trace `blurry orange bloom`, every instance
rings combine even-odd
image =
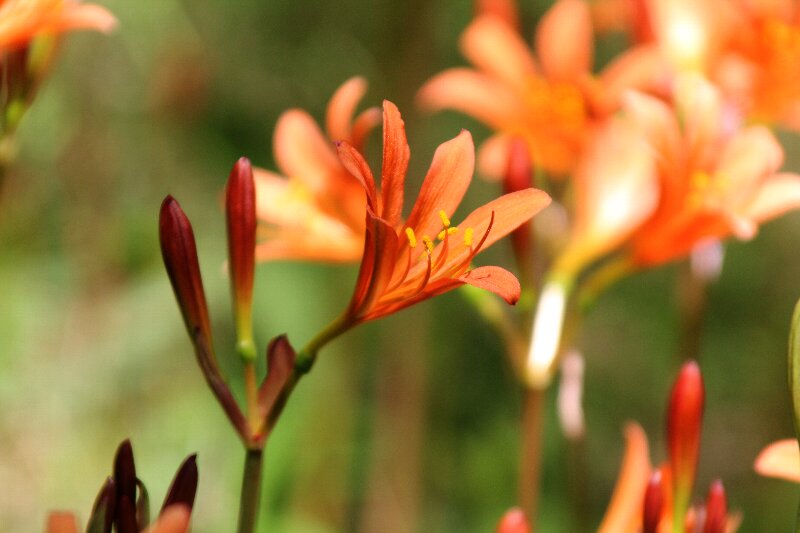
[[[593,32],[588,4],[582,0],[558,0],[539,22],[535,38],[536,57],[506,16],[498,16],[494,10],[484,9],[463,33],[460,43],[462,52],[478,69],[455,68],[440,73],[425,84],[419,94],[420,103],[429,110],[454,109],[472,116],[498,132],[481,147],[478,163],[483,174],[499,178],[505,169],[511,138],[518,137],[526,141],[535,163],[553,175],[566,175],[573,169],[577,155],[582,149],[588,128],[598,119],[615,110],[621,92],[630,87],[648,88],[656,84],[662,63],[654,48],[637,48],[618,58],[598,78],[592,75],[593,49]]]
[[[724,105],[718,90],[700,77],[692,76],[677,80],[673,107],[643,94],[631,94],[624,108],[638,125],[657,164],[661,187],[659,204],[654,214],[632,237],[632,253],[634,262],[641,266],[658,264],[686,255],[702,240],[723,238],[734,235],[742,240],[755,236],[759,224],[800,206],[800,176],[793,173],[778,173],[783,161],[782,148],[771,132],[764,127],[756,126],[739,129],[735,119]]]
[[[116,19],[103,7],[91,4],[81,4],[76,0],[0,0],[0,51],[23,46],[36,36],[47,34],[55,34],[75,29],[92,29],[106,32],[111,30],[116,24]]]
[[[782,440],[775,442],[768,446],[760,452],[755,462],[754,469],[760,474],[764,476],[778,478],[800,483],[800,449],[796,438]]]
[[[439,146],[408,218],[403,221],[404,186],[409,154],[404,125],[398,109],[386,100],[383,106],[383,160],[380,191],[367,163],[357,149],[347,142],[339,142],[339,155],[343,164],[363,186],[367,194],[366,229],[361,266],[353,297],[347,310],[345,322],[350,325],[382,317],[467,283],[494,292],[512,304],[519,298],[520,286],[513,274],[499,267],[491,266],[469,269],[474,256],[527,221],[551,201],[543,191],[530,188],[507,194],[475,210],[456,227],[451,219],[470,183],[474,168],[474,148],[470,133],[464,130],[455,138]]]
[[[355,109],[366,90],[366,82],[361,78],[351,78],[340,87],[329,102],[326,119],[327,138],[306,111],[298,109],[288,110],[279,118],[274,135],[274,154],[278,168],[286,177],[259,168],[253,169],[256,182],[257,216],[262,223],[256,252],[258,260],[294,259],[301,260],[355,262],[360,259],[363,247],[365,198],[362,186],[347,172],[339,161],[332,141],[343,140],[360,149],[368,132],[380,121],[380,109],[369,108],[353,119]]]
[[[155,522],[142,532],[145,533],[185,533],[189,531],[190,515],[191,513],[188,507],[181,505],[173,505],[164,510]],[[77,520],[74,514],[66,512],[53,512],[48,517],[45,533],[78,533],[78,529]]]

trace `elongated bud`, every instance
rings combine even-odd
[[[232,296],[237,335],[237,348],[241,357],[250,361],[254,360],[256,355],[252,332],[252,298],[254,279],[256,227],[255,188],[251,164],[247,158],[242,157],[235,164],[230,174],[226,189],[226,214]]]
[[[114,517],[114,512],[116,500],[116,487],[113,477],[108,477],[98,493],[89,519],[86,531],[88,533],[111,533],[112,525]]]
[[[167,508],[173,505],[178,504],[185,505],[190,511],[193,507],[198,483],[198,471],[196,461],[196,454],[192,454],[184,460],[177,472],[167,493],[161,509],[160,514],[163,514]]]
[[[674,531],[682,524],[688,507],[697,466],[699,451],[704,401],[704,387],[700,368],[696,362],[688,361],[682,368],[672,390],[668,414],[667,431],[670,462],[673,478],[673,509]]]
[[[710,486],[706,501],[705,525],[704,523],[703,533],[725,533],[727,518],[727,500],[725,490],[721,480],[717,479]]]
[[[510,144],[508,165],[503,182],[504,193],[506,194],[526,189],[532,187],[533,166],[526,142],[520,138],[514,138]],[[511,233],[510,239],[517,263],[525,285],[533,280],[533,251],[531,237],[531,221],[527,221]]]
[[[186,328],[193,343],[197,343],[201,339],[206,346],[212,347],[209,315],[198,261],[195,240],[191,224],[178,203],[173,197],[167,196],[162,203],[159,221],[159,235],[163,260],[182,314]]]
[[[656,469],[653,473],[647,485],[644,498],[643,509],[643,533],[657,533],[663,510],[664,504],[664,498],[663,475],[660,469]]]
[[[504,514],[497,526],[496,533],[531,533],[531,529],[527,519],[521,508],[512,508]]]
[[[531,343],[525,369],[526,379],[529,385],[536,388],[545,388],[549,383],[555,368],[554,364],[560,348],[564,316],[567,302],[567,287],[559,282],[548,282],[543,289],[539,298],[533,324]]]
[[[135,505],[136,499],[136,473],[133,452],[130,441],[126,439],[118,447],[114,462],[114,480],[116,487],[116,506],[114,520],[116,530],[120,533],[137,532],[138,528]]]
[[[286,387],[294,372],[296,353],[285,335],[280,335],[272,340],[267,349],[267,363],[268,371],[266,376],[259,388],[258,395],[258,402],[262,417],[265,421],[264,433],[260,438],[265,438],[273,426],[280,414],[287,398]]]

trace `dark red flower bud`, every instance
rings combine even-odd
[[[196,461],[196,453],[186,458],[179,468],[167,493],[161,509],[162,514],[168,507],[175,504],[181,504],[187,506],[190,510],[193,508],[198,482],[198,471]]]
[[[664,502],[664,498],[663,475],[661,469],[656,469],[653,473],[649,481],[645,492],[643,508],[643,533],[657,533],[663,510]]]
[[[531,533],[531,529],[528,521],[522,509],[518,508],[512,508],[504,514],[497,526],[496,533]]]
[[[116,485],[112,477],[108,477],[98,493],[86,529],[87,533],[111,533],[112,526],[116,501]]]
[[[295,365],[296,353],[285,335],[281,335],[272,340],[267,349],[267,363],[268,373],[259,388],[258,397],[258,403],[262,416],[266,421],[265,433],[262,438],[270,431],[281,412],[287,398],[288,391],[286,390],[287,384],[292,377]]]
[[[240,355],[249,360],[253,360],[256,354],[252,338],[252,320],[251,313],[255,258],[256,222],[255,186],[250,161],[243,156],[236,162],[230,174],[226,189],[226,210],[229,256],[229,264],[234,312]]]
[[[195,240],[191,224],[175,198],[167,196],[162,203],[159,222],[159,235],[163,260],[191,340],[196,343],[198,336],[202,337],[205,344],[210,347],[212,345],[209,315],[198,261]]]
[[[682,368],[672,390],[668,412],[667,431],[670,464],[673,478],[673,515],[675,521],[682,521],[688,507],[698,461],[704,401],[704,387],[700,369],[696,361],[688,361]]]
[[[532,187],[533,165],[526,141],[520,138],[513,138],[510,144],[508,164],[503,183],[503,188],[505,194],[527,189]],[[512,232],[510,237],[514,254],[524,282],[528,283],[532,280],[533,258],[531,235],[531,222],[527,221]]]
[[[727,500],[725,490],[721,480],[717,479],[710,486],[706,501],[706,512],[703,533],[724,533],[726,529],[727,515]]]

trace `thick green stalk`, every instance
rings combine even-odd
[[[263,455],[263,449],[248,449],[246,453],[240,503],[238,533],[254,533],[256,529],[260,499]]]

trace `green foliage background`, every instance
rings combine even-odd
[[[155,501],[161,498],[182,457],[198,451],[201,478],[193,528],[198,533],[234,530],[243,452],[197,370],[160,258],[156,227],[159,202],[168,193],[177,197],[195,225],[219,353],[232,345],[220,193],[231,165],[241,155],[272,169],[271,136],[278,114],[295,105],[321,119],[329,95],[347,78],[358,73],[370,80],[369,105],[391,98],[404,113],[412,152],[409,192],[419,184],[436,146],[467,126],[479,141],[489,132],[456,113],[424,117],[413,105],[414,92],[430,75],[463,62],[455,44],[472,13],[467,0],[216,1],[147,0],[107,3],[121,23],[114,35],[74,34],[67,38],[57,65],[20,130],[20,156],[0,196],[0,520],[5,531],[38,531],[48,509],[74,509],[85,519],[120,440],[132,438],[140,474]],[[490,531],[500,514],[514,503],[520,394],[505,364],[497,338],[456,292],[346,335],[324,351],[317,367],[298,389],[268,447],[261,531]],[[744,513],[743,531],[785,531],[793,521],[797,494],[795,486],[755,476],[750,465],[764,444],[792,434],[785,374],[785,353],[791,307],[800,293],[800,218],[795,214],[767,225],[753,242],[729,244],[722,278],[711,289],[701,361],[707,383],[707,409],[697,499],[713,477],[722,476],[729,490],[731,507]],[[588,316],[580,339],[587,363],[586,393],[588,483],[583,504],[576,508],[566,478],[577,467],[556,424],[553,402],[548,407],[542,531],[579,531],[596,526],[609,499],[623,447],[621,428],[628,419],[641,422],[651,439],[653,461],[664,459],[664,409],[669,387],[679,365],[675,265],[632,277],[614,287]],[[356,267],[271,263],[258,267],[256,323],[260,346],[282,331],[301,345],[346,306]],[[461,214],[498,193],[494,185],[476,180]],[[501,245],[479,263],[511,264],[508,245]],[[796,138],[785,135],[789,169],[800,170]],[[529,2],[524,8],[528,31],[547,3]],[[611,38],[599,54],[606,58],[620,43]],[[237,375],[236,360],[225,362],[231,376]]]

